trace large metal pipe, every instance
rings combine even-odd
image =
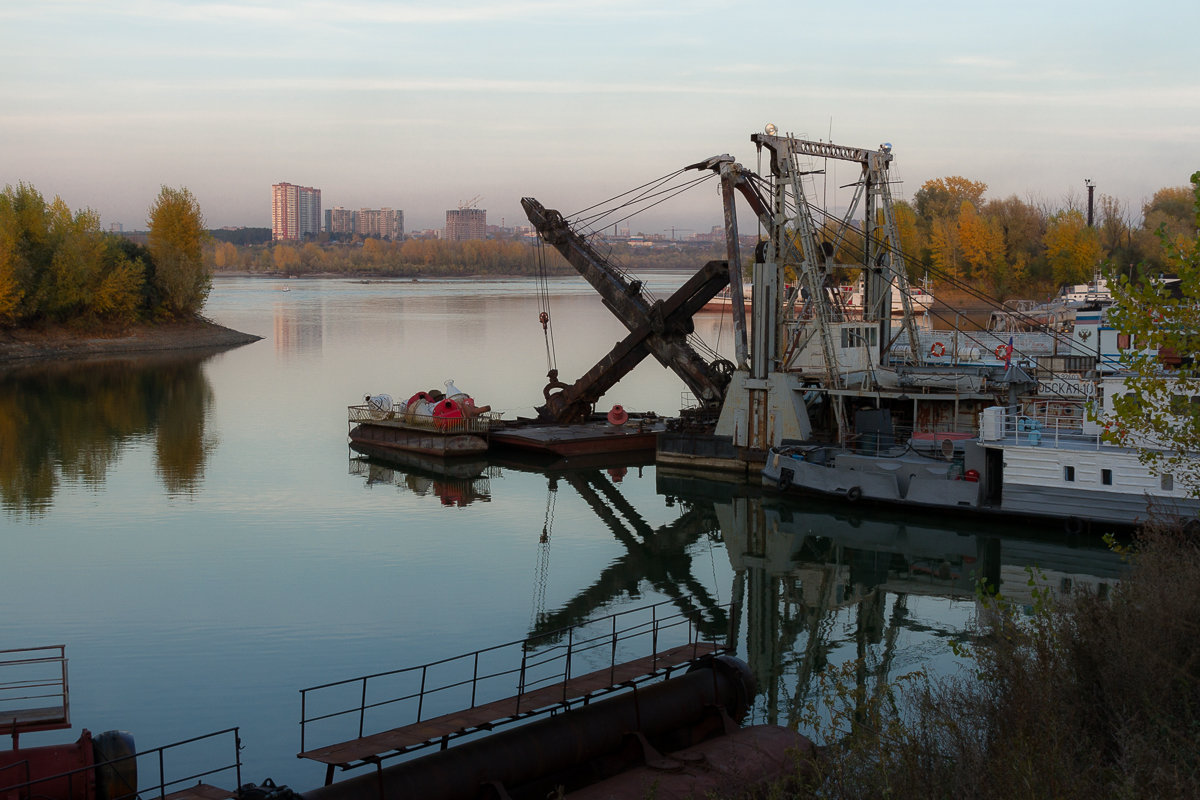
[[[618,773],[643,761],[644,753],[637,733],[659,750],[677,750],[724,732],[724,723],[719,708],[735,721],[743,718],[755,694],[754,679],[745,663],[729,655],[697,662],[686,674],[444,750],[303,793],[303,800],[398,800],[405,798],[437,798],[441,800],[465,800],[498,796],[493,784],[501,785],[512,798],[544,791],[544,786],[564,785],[569,790]]]

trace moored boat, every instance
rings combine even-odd
[[[1070,533],[1098,526],[1105,529],[1133,527],[1154,518],[1177,521],[1191,531],[1200,528],[1200,502],[1169,474],[1153,474],[1136,448],[1118,446],[1104,440],[1104,421],[1111,418],[1113,396],[1120,391],[1120,377],[1101,381],[1094,399],[1034,401],[1015,407],[993,406],[981,410],[977,435],[964,433],[915,435],[904,444],[893,445],[886,439],[871,449],[852,442],[842,445],[785,445],[771,448],[761,474],[764,484],[778,489],[901,506],[946,508],[967,512],[1060,521]],[[1088,402],[1097,403],[1097,419],[1087,411]]]
[[[478,407],[470,396],[455,387],[452,380],[446,380],[446,390],[419,391],[398,404],[387,394],[365,395],[364,403],[348,406],[349,438],[352,447],[368,447],[410,452],[443,458],[480,455],[487,451],[489,433],[498,415],[491,414],[488,406]]]

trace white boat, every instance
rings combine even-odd
[[[1200,499],[1194,498],[1170,475],[1156,475],[1141,461],[1139,449],[1115,446],[1103,440],[1104,420],[1112,418],[1112,397],[1121,390],[1122,378],[1112,375],[1097,387],[1100,396],[1084,400],[1035,401],[1018,407],[992,406],[982,410],[977,435],[927,433],[898,443],[886,434],[875,436],[873,449],[855,441],[845,446],[782,446],[772,449],[762,473],[764,483],[779,488],[891,505],[952,508],[956,510],[1008,516],[1062,520],[1067,530],[1076,533],[1087,528],[1132,527],[1154,517],[1176,519],[1191,529],[1200,529]],[[1087,404],[1100,402],[1099,418],[1090,421]],[[930,441],[938,442],[934,448],[920,446]]]

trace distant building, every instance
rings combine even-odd
[[[352,210],[341,207],[335,207],[325,212],[325,231],[331,234],[350,234],[354,233],[354,219],[355,215]]]
[[[449,241],[464,241],[476,239],[485,239],[487,231],[486,218],[486,210],[473,208],[462,208],[454,210],[447,210],[446,217],[445,239]]]
[[[325,211],[325,231],[333,235],[342,235],[355,234],[395,240],[403,239],[405,235],[403,211],[389,208],[372,209],[364,208],[354,211],[341,207],[336,207]]]
[[[305,235],[316,235],[321,229],[321,190],[310,187],[304,187],[283,182],[272,185],[272,238],[276,241],[293,241],[302,239]]]
[[[354,233],[365,236],[374,236],[387,239],[398,240],[404,238],[404,218],[403,211],[389,208],[372,209],[362,208],[357,213],[354,223]]]

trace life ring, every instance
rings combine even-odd
[[[930,355],[934,357],[940,357],[944,355],[945,351],[945,345],[939,341],[938,342],[934,342],[930,349]]]
[[[862,491],[860,487],[854,486],[847,490],[846,495],[846,499],[851,502],[856,502],[862,498]]]
[[[1083,520],[1075,516],[1070,516],[1065,519],[1064,524],[1065,531],[1071,535],[1076,535],[1082,532],[1084,525]]]
[[[1002,359],[1006,358],[1007,354],[1007,345],[1001,344],[996,347],[994,352],[997,359]]]

